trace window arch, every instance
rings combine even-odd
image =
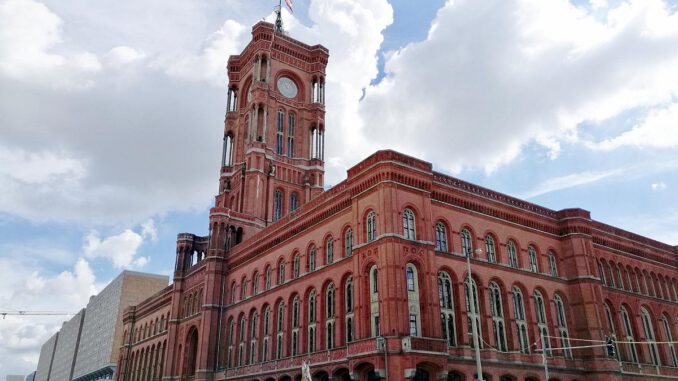
[[[300,275],[300,255],[301,254],[297,253],[294,255],[293,262],[293,279],[295,279],[299,277]]]
[[[673,343],[673,339],[670,325],[669,320],[666,315],[662,315],[661,321],[664,334],[665,341],[669,342],[668,347],[669,356],[668,357],[670,364],[674,367],[678,367],[678,357],[676,353],[675,344]]]
[[[513,268],[518,268],[517,249],[514,241],[510,239],[507,243],[507,250],[508,254],[509,266]]]
[[[456,346],[455,316],[452,281],[450,276],[447,272],[441,271],[438,274],[438,293],[441,312],[441,329],[443,336],[447,340],[448,346]]]
[[[473,323],[471,319],[475,318],[475,323],[478,337],[482,339],[482,331],[480,323],[480,318],[481,314],[477,286],[474,279],[467,275],[466,279],[464,283],[466,304],[468,335],[471,347],[476,346],[472,339],[473,335]],[[484,346],[481,339],[478,345],[482,348]],[[469,284],[471,285],[471,289],[469,289]],[[475,316],[473,313],[475,310]]]
[[[256,311],[253,311],[250,317],[250,334],[249,332],[250,340],[249,359],[248,364],[252,364],[256,362],[257,343],[258,331],[257,332],[258,315]]]
[[[565,349],[562,350],[564,357],[568,358],[572,358],[572,355],[570,347],[569,335],[567,325],[566,312],[564,304],[562,299],[560,295],[556,294],[554,300],[555,300],[557,323],[561,340],[561,347]]]
[[[281,285],[285,283],[285,264],[284,260],[281,259],[278,266],[278,285]]]
[[[237,366],[243,366],[244,364],[245,337],[246,327],[246,320],[244,315],[241,315],[239,320],[238,331],[238,345],[237,362]]]
[[[292,356],[295,356],[299,353],[298,348],[299,335],[300,319],[300,299],[298,295],[296,295],[293,300],[292,305],[292,315],[291,319],[292,323],[292,329],[291,352],[290,350]]]
[[[645,308],[641,307],[641,320],[645,335],[645,339],[648,344],[649,349],[650,359],[653,365],[659,366],[661,365],[657,346],[651,317],[649,313]]]
[[[282,301],[280,301],[277,306],[276,327],[276,359],[280,359],[283,355],[283,337],[284,331],[283,333],[284,323],[284,305]]]
[[[344,293],[345,310],[346,334],[346,342],[350,342],[354,340],[354,305],[353,290],[352,277],[349,277],[346,282]]]
[[[630,317],[625,307],[621,306],[620,310],[620,314],[622,319],[622,325],[624,330],[624,334],[626,335],[625,339],[628,343],[627,346],[629,353],[629,360],[635,363],[638,363],[638,356],[636,348],[633,342],[635,341],[633,329]]]
[[[370,304],[371,332],[373,337],[379,336],[381,334],[380,327],[380,320],[378,288],[378,272],[377,267],[378,266],[374,265],[370,268],[369,275]]]
[[[496,263],[496,251],[495,242],[493,237],[490,233],[485,236],[485,249],[487,256],[487,258],[488,262],[492,263]]]
[[[543,350],[550,356],[551,354],[550,347],[551,347],[550,343],[547,319],[546,307],[544,299],[539,291],[536,290],[534,291],[535,309],[537,317],[537,323]]]
[[[539,271],[538,259],[536,249],[531,244],[529,247],[528,245],[528,250],[529,268],[531,272],[538,273]]]
[[[241,295],[240,296],[240,300],[244,300],[247,298],[247,294],[248,282],[246,278],[243,278],[241,282],[241,287],[240,291]]]
[[[501,351],[507,351],[505,325],[501,290],[496,282],[491,282],[489,286],[490,303],[494,336],[496,347]]]
[[[298,196],[296,192],[292,192],[290,195],[290,211],[295,211],[298,207]]]
[[[295,152],[294,147],[294,140],[295,130],[296,118],[294,113],[290,112],[288,115],[288,126],[287,149],[287,156],[291,158],[294,157]]]
[[[308,252],[307,265],[308,271],[310,272],[315,271],[316,267],[316,250],[314,245],[311,245]]]
[[[403,238],[410,240],[416,240],[415,216],[413,211],[409,208],[405,208],[402,213],[403,231]]]
[[[377,226],[376,225],[376,215],[374,211],[371,211],[367,214],[366,219],[366,234],[367,242],[370,242],[376,239]]]
[[[252,287],[252,295],[257,295],[259,292],[259,281],[260,281],[258,272],[255,272],[253,276]]]
[[[410,336],[421,336],[420,305],[420,297],[419,293],[417,269],[412,263],[408,263],[405,267],[407,289],[408,301]]]
[[[335,315],[335,291],[333,283],[330,283],[327,287],[325,298],[326,303],[325,307],[326,317],[325,315],[326,339],[326,349],[330,349],[334,348],[334,337],[335,329],[334,331]]]
[[[269,290],[271,288],[272,278],[272,273],[273,271],[271,267],[269,266],[267,266],[265,274],[265,290]]]
[[[348,257],[352,256],[353,236],[352,230],[349,226],[349,228],[347,228],[344,234],[344,257]]]
[[[316,334],[316,312],[317,304],[316,291],[312,289],[309,294],[308,303],[308,327],[307,344],[309,353],[315,352]]]
[[[283,147],[284,139],[283,135],[284,131],[284,111],[280,108],[277,113],[277,118],[276,141],[276,153],[282,156],[283,152]]]
[[[473,256],[473,249],[472,238],[471,234],[468,229],[465,228],[460,231],[461,243],[462,253],[464,256],[471,257]]]
[[[264,310],[263,319],[263,333],[264,335],[263,340],[262,357],[262,361],[269,361],[269,347],[271,328],[270,329],[271,319],[271,311],[270,306],[267,305]]]
[[[555,252],[551,250],[549,250],[548,254],[548,258],[550,275],[554,277],[558,277],[558,271]]]
[[[281,190],[280,189],[276,189],[274,193],[274,204],[273,217],[273,221],[277,221],[278,220],[282,217],[283,207],[283,195]]]
[[[437,251],[446,252],[448,251],[448,246],[447,229],[445,224],[441,222],[437,222],[435,227],[436,239],[435,248]]]
[[[517,286],[513,286],[512,291],[513,305],[517,331],[518,332],[520,351],[522,353],[529,353],[529,339],[527,329],[527,324],[524,304],[524,300],[522,292]]]
[[[233,282],[231,288],[231,304],[233,304],[236,302],[237,294],[237,287],[235,282]],[[188,313],[187,308],[184,308],[184,315],[188,315]]]
[[[333,243],[334,241],[332,236],[331,235],[326,238],[325,243],[325,264],[328,265],[333,263],[334,256]]]

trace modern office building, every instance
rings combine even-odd
[[[114,378],[118,354],[122,341],[122,315],[125,308],[137,304],[167,287],[169,280],[167,276],[143,273],[125,270],[97,295],[91,297],[86,307],[63,325],[59,332],[55,333],[42,347],[35,381],[89,381]]]

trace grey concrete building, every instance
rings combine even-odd
[[[54,355],[55,350],[58,339],[59,334],[58,332],[53,335],[42,345],[38,364],[35,377],[35,381],[48,381],[51,371]]]
[[[6,377],[6,381],[24,381],[25,376],[21,375],[7,375]]]
[[[24,381],[35,381],[36,371],[34,371],[25,376]]]
[[[35,381],[89,381],[114,378],[115,370],[123,334],[122,314],[125,308],[131,305],[135,305],[167,287],[170,277],[125,270],[97,295],[91,297],[86,307],[70,320],[64,323],[60,331],[49,339],[42,347]]]

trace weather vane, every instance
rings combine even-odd
[[[279,0],[279,4],[276,8],[275,11],[276,15],[275,28],[275,32],[280,34],[284,34],[285,32],[284,33],[283,23],[281,15],[282,5],[282,0]],[[285,2],[287,6],[291,13],[295,13],[293,11],[293,0],[285,0]]]

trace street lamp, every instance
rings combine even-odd
[[[479,341],[477,328],[475,298],[472,280],[471,266],[470,261],[471,253],[466,252],[468,279],[467,277],[468,293],[470,309],[472,330],[472,334],[475,351],[477,374],[477,379],[475,380],[483,381],[482,368],[479,349]],[[475,254],[479,256],[483,251],[479,248],[475,250]]]

